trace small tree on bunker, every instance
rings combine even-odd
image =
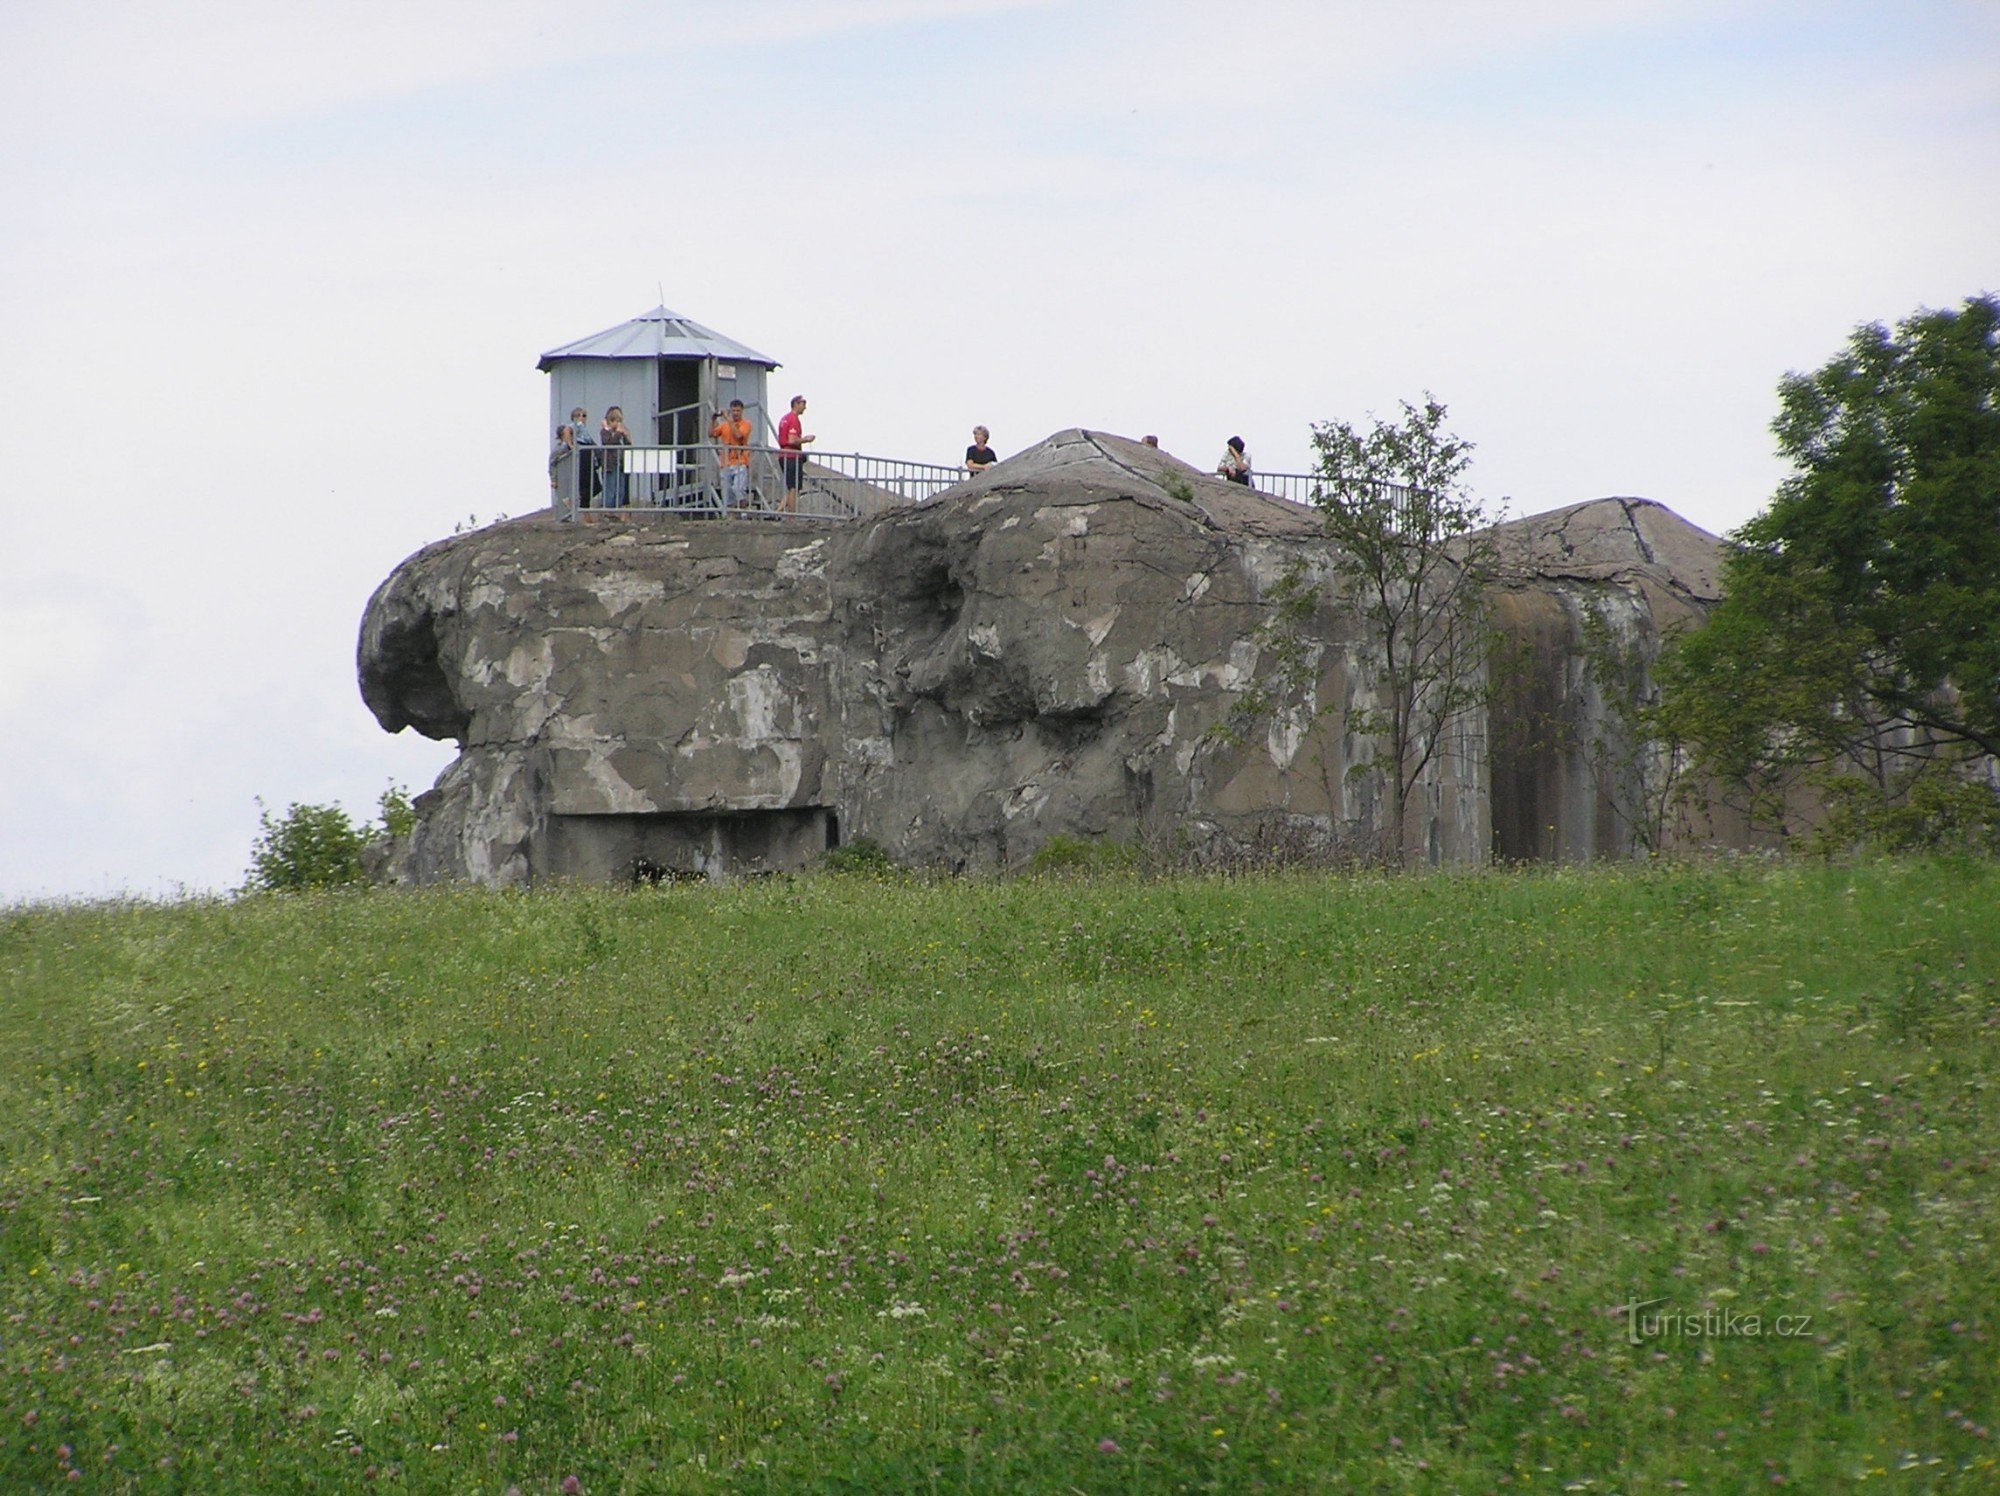
[[[1313,500],[1339,553],[1338,568],[1350,601],[1379,647],[1378,705],[1351,718],[1354,729],[1377,737],[1397,859],[1407,854],[1410,804],[1426,772],[1448,752],[1450,737],[1466,713],[1484,704],[1488,638],[1484,597],[1496,571],[1493,548],[1481,533],[1494,519],[1464,485],[1472,445],[1445,430],[1446,407],[1427,393],[1421,407],[1402,401],[1399,422],[1376,421],[1365,433],[1343,422],[1316,423],[1312,429],[1316,468]]]
[[[1699,747],[1705,767],[1773,805],[1803,775],[1861,776],[1886,803],[1905,797],[1920,778],[1954,762],[2000,757],[2000,299],[1985,295],[1952,310],[1918,312],[1891,332],[1879,324],[1858,328],[1842,353],[1813,374],[1784,378],[1774,433],[1792,469],[1768,508],[1735,533],[1723,570],[1724,598],[1705,628],[1678,641],[1663,664],[1668,716]]]

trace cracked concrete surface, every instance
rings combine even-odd
[[[1335,562],[1312,512],[1215,479],[1141,443],[1072,429],[922,503],[855,522],[709,520],[642,515],[582,528],[534,515],[432,545],[400,565],[367,606],[358,650],[362,695],[384,727],[458,740],[462,755],[420,801],[411,876],[520,884],[556,876],[618,878],[647,867],[707,873],[799,864],[832,838],[873,837],[901,861],[968,869],[1017,865],[1056,834],[1139,842],[1196,856],[1377,850],[1384,828],[1372,743],[1347,734],[1348,713],[1372,706],[1378,652],[1349,609],[1328,597],[1306,626],[1318,673],[1311,700],[1246,733],[1227,730],[1242,694],[1270,668],[1257,642],[1269,587],[1297,557],[1324,578]],[[1649,619],[1657,603],[1700,612],[1716,543],[1645,500],[1582,505],[1495,532],[1535,602],[1523,615],[1555,666],[1574,643],[1574,616],[1559,642],[1544,604],[1573,588],[1615,591]],[[1497,820],[1488,798],[1488,723],[1469,719],[1420,792],[1409,845],[1443,863],[1485,860]]]

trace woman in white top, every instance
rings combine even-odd
[[[1248,486],[1251,480],[1251,465],[1243,440],[1239,435],[1228,438],[1224,453],[1218,465],[1217,473],[1228,481]]]

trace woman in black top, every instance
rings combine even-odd
[[[996,463],[998,458],[988,444],[990,433],[982,424],[973,428],[973,444],[966,449],[964,466],[967,471],[976,474]]]

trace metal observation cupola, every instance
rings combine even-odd
[[[572,410],[582,406],[589,414],[593,429],[610,406],[620,406],[637,442],[680,447],[705,442],[716,411],[741,398],[754,432],[768,432],[767,376],[779,362],[660,305],[629,321],[543,353],[537,367],[550,375],[550,434],[567,421]]]
[[[725,515],[849,519],[928,498],[966,477],[962,468],[811,447],[779,451],[766,384],[778,361],[661,306],[622,324],[543,353],[537,367],[550,376],[551,506],[562,519],[595,518],[586,511],[701,518]],[[747,443],[725,441],[714,420],[735,400],[743,401],[750,433]],[[597,440],[603,416],[613,405],[622,409],[630,443],[605,444]],[[582,441],[571,451],[555,443],[556,432],[580,406],[587,414]]]

